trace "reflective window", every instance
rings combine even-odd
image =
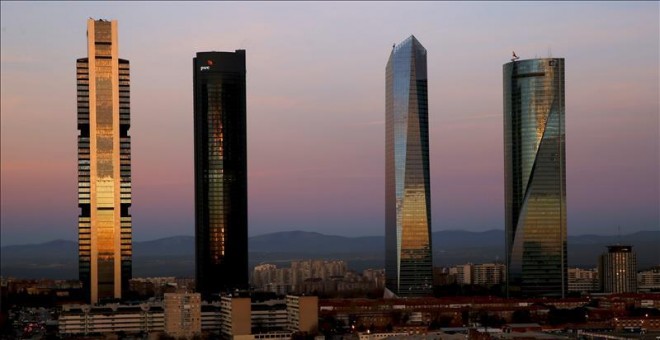
[[[429,161],[428,132],[428,105],[427,92],[426,49],[412,36],[394,47],[386,66],[386,266],[387,288],[399,296],[417,296],[430,295],[432,284],[432,260]]]
[[[564,103],[564,59],[533,59],[512,62],[504,65],[504,123],[506,227],[507,287],[510,295],[545,296],[564,296],[567,291],[566,234],[566,209],[564,125],[565,108]]]

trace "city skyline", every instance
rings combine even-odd
[[[657,125],[658,34],[657,3],[643,4],[414,4],[406,13],[435,12],[458,17],[441,24],[403,22],[399,28],[365,29],[352,39],[340,39],[342,30],[324,24],[338,17],[352,25],[393,17],[403,7],[397,3],[341,4],[336,12],[324,13],[333,4],[198,4],[124,5],[23,4],[2,2],[2,245],[75,237],[75,161],[74,122],[69,118],[76,107],[71,94],[72,57],[81,55],[79,26],[88,16],[121,20],[122,55],[132,62],[133,86],[134,231],[136,240],[193,233],[192,131],[189,59],[196,50],[234,50],[241,47],[254,52],[249,54],[248,111],[250,199],[250,235],[297,229],[344,235],[383,234],[382,148],[383,112],[382,66],[370,64],[383,58],[396,38],[412,32],[430,49],[440,51],[429,60],[430,151],[434,230],[458,229],[473,230],[503,229],[504,222],[500,67],[514,49],[524,59],[546,52],[548,46],[571,62],[567,80],[568,135],[567,168],[568,223],[572,234],[594,233],[615,234],[619,224],[625,232],[657,228],[658,184]],[[194,33],[213,23],[204,12],[219,14],[223,9],[234,15],[254,15],[258,23],[243,26],[229,39]],[[490,29],[493,38],[486,39],[484,26],[507,22],[513,15],[531,12],[564,21],[564,27],[526,28],[527,17],[516,15],[517,24]],[[199,25],[155,36],[159,22],[199,12]],[[303,31],[318,28],[314,39],[279,39]],[[279,13],[295,19],[308,12],[310,17],[298,23],[277,18]],[[137,19],[151,12],[163,15],[154,21]],[[471,16],[481,17],[484,24],[471,29]],[[56,24],[43,18],[57,14],[65,18]],[[321,56],[329,62],[320,69],[314,59]],[[27,93],[40,95],[41,101],[26,101]],[[295,53],[283,54],[279,46],[293,49]],[[36,33],[50,40],[37,44]],[[477,88],[481,101],[470,102]],[[39,62],[41,54],[49,57],[49,62]],[[335,75],[340,70],[349,71],[342,78]],[[369,9],[381,9],[379,13],[365,14]],[[39,214],[25,208],[39,206]],[[160,189],[167,183],[170,196]],[[167,78],[156,76],[166,68]],[[44,157],[32,158],[39,151]]]

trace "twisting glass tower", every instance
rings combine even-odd
[[[504,134],[506,219],[505,223],[507,274],[507,294],[529,296],[565,296],[567,289],[567,281],[565,143],[564,58],[545,58],[509,62],[503,66],[504,92]]]
[[[123,292],[128,290],[128,283],[132,274],[132,224],[129,209],[131,205],[131,150],[129,134],[130,118],[129,61],[118,58],[117,21],[98,20],[88,19],[87,24],[88,58],[77,59],[77,124],[79,132],[78,139],[78,203],[80,210],[78,227],[79,235],[79,277],[88,300],[93,303],[121,298]]]
[[[429,159],[428,116],[426,50],[413,35],[397,45],[393,46],[386,68],[386,288],[397,296],[421,296],[430,294],[432,285],[432,258]]]

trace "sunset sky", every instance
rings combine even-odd
[[[433,231],[455,229],[475,231],[504,228],[504,209],[502,67],[514,52],[523,59],[549,56],[566,58],[566,141],[568,234],[610,234],[659,229],[659,74],[660,6],[658,2],[531,2],[527,3],[363,2],[146,2],[142,3],[1,2],[1,245],[18,244],[77,238],[76,58],[86,57],[86,19],[118,19],[120,56],[131,62],[131,118],[134,240],[140,241],[175,235],[193,235],[194,228],[192,59],[197,51],[247,51],[247,83],[249,235],[288,230],[302,230],[349,236],[384,235],[385,67],[392,46],[413,33],[428,51],[428,67],[432,221]]]

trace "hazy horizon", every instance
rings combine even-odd
[[[350,238],[377,237],[383,237],[386,235],[359,235],[345,235],[329,234],[315,231],[293,230],[283,230],[263,234],[249,235],[249,238],[267,236],[273,234],[295,232],[318,233],[327,236],[334,236]],[[60,238],[58,239],[54,239],[30,243],[23,243],[3,244],[1,247],[21,246],[36,245],[59,241],[72,242],[77,242],[77,239],[68,239]],[[133,242],[148,242],[171,238],[182,237],[194,237],[194,234],[182,234],[178,235],[171,235],[147,239],[133,239]],[[493,229],[474,231],[454,229],[448,230],[434,230],[433,233],[442,232],[452,232],[485,233],[495,231],[504,232],[504,229]],[[606,237],[615,236],[618,234],[596,234],[592,233],[580,234],[573,234],[569,233],[568,237],[599,236]],[[633,234],[649,232],[660,232],[657,230],[639,230],[634,232],[618,235],[620,236],[632,235]],[[502,242],[504,244],[504,238]]]
[[[504,197],[502,103],[502,67],[514,52],[523,59],[552,55],[566,59],[566,156],[568,235],[630,233],[641,230],[659,230],[660,2],[651,2],[191,2],[1,2],[1,102],[0,245],[77,238],[76,58],[86,57],[86,21],[89,17],[118,20],[119,57],[131,61],[132,215],[135,241],[194,233],[192,94],[192,59],[197,51],[246,49],[247,87],[249,236],[294,229],[338,235],[384,235],[385,67],[392,46],[413,33],[428,51],[428,76],[432,229],[478,231],[504,228]]]

